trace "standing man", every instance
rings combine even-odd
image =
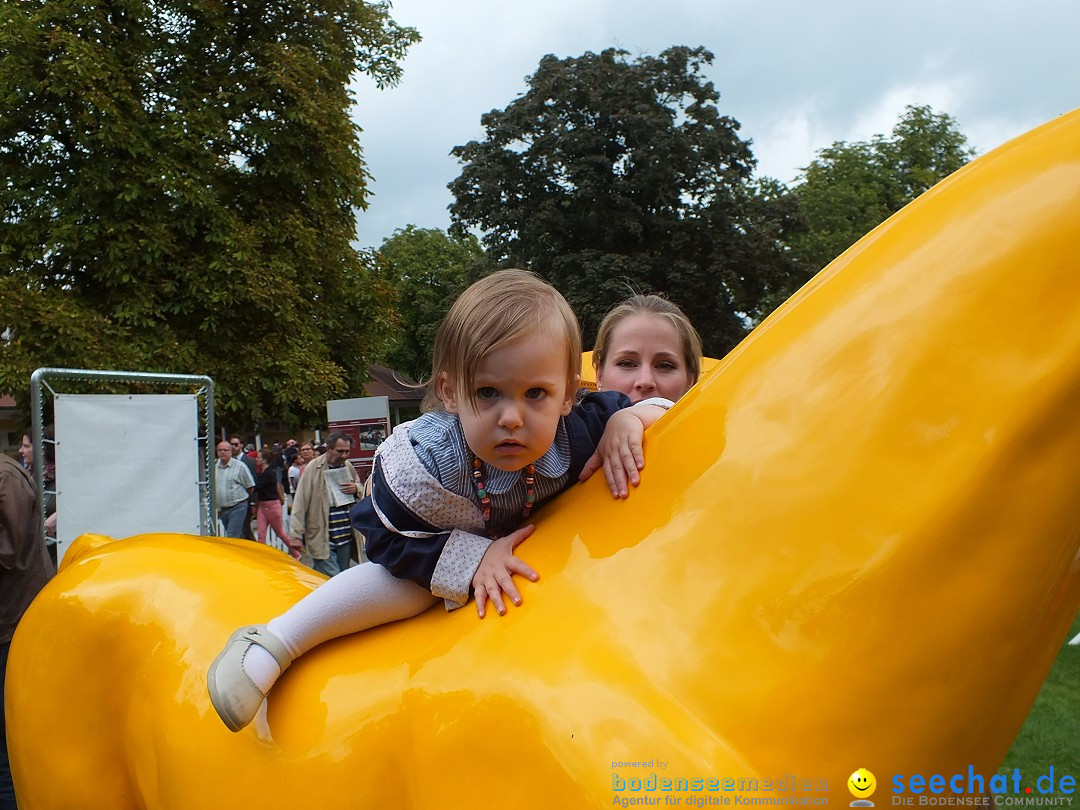
[[[229,442],[223,441],[217,445],[218,463],[215,467],[215,496],[219,517],[225,529],[225,536],[243,539],[243,522],[249,522],[249,499],[254,491],[255,481],[247,466],[233,457]]]
[[[32,600],[54,573],[40,527],[40,510],[35,486],[24,469],[6,455],[0,453],[0,810],[16,810],[16,803],[8,757],[3,699],[6,667],[10,645],[16,626]]]
[[[348,567],[351,547],[354,539],[349,518],[349,510],[360,489],[359,477],[352,465],[347,462],[352,443],[348,434],[335,432],[329,436],[327,453],[309,462],[299,480],[290,521],[290,538],[293,543],[303,542],[312,558],[314,569],[331,577]]]
[[[237,436],[232,436],[229,441],[232,457],[245,464],[253,475],[255,474],[255,462],[253,458],[246,453],[241,439]]]

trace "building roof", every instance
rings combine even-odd
[[[365,396],[386,396],[391,403],[414,403],[418,405],[424,398],[424,389],[404,374],[379,365],[372,365],[368,367],[369,375],[369,380],[364,387]]]

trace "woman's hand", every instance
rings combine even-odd
[[[606,481],[614,498],[628,498],[628,485],[637,486],[640,482],[639,471],[644,468],[643,436],[644,428],[640,419],[629,408],[617,412],[610,417],[596,450],[583,469],[579,479],[585,481],[598,469],[603,468]]]
[[[628,484],[637,487],[640,482],[639,471],[645,467],[643,431],[665,413],[666,409],[653,405],[636,405],[617,412],[610,417],[596,450],[583,467],[579,480],[584,481],[591,477],[594,472],[602,467],[609,488],[614,498],[627,498],[629,493]]]

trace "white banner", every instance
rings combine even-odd
[[[200,535],[199,432],[197,394],[102,395],[55,394],[55,414],[58,560],[74,538],[85,532],[103,534],[119,539],[146,532],[175,532]]]

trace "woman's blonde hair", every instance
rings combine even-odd
[[[566,347],[567,391],[573,394],[579,377],[582,342],[578,322],[570,306],[556,289],[533,273],[518,269],[499,270],[474,283],[459,296],[441,323],[434,342],[432,371],[422,409],[426,411],[439,409],[441,405],[438,389],[440,377],[444,374],[452,381],[459,396],[476,407],[475,372],[480,362],[492,352],[525,336],[554,334],[563,338]]]
[[[658,295],[652,294],[646,295],[636,294],[617,305],[606,314],[599,328],[593,352],[592,361],[595,370],[600,371],[609,352],[612,332],[618,324],[628,317],[636,315],[647,314],[666,319],[671,323],[679,337],[683,348],[683,359],[691,378],[691,384],[696,383],[700,374],[702,349],[700,337],[686,315],[677,305]]]

